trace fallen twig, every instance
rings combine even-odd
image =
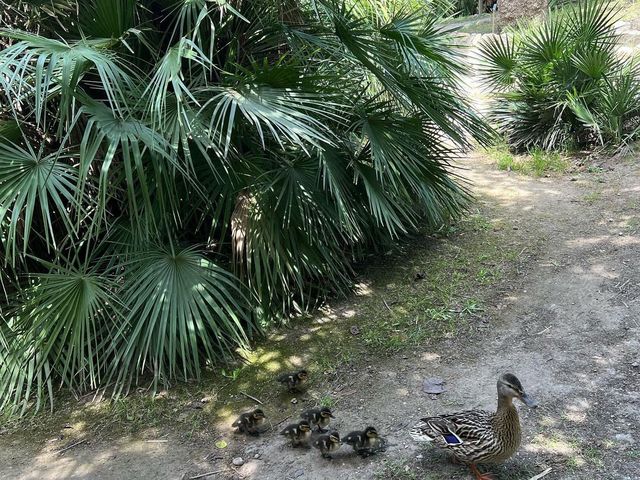
[[[548,326],[548,327],[537,333],[536,334],[536,335],[540,335],[544,333],[550,329],[551,327],[552,326]]]
[[[382,299],[385,306],[389,311],[389,312],[393,313],[390,307],[385,299],[384,298]]]
[[[86,442],[87,440],[88,439],[83,439],[68,446],[56,452],[56,453],[60,454],[68,450]]]
[[[274,429],[283,423],[287,420],[291,418],[294,415],[289,415],[278,422],[278,423],[271,425],[271,429]]]
[[[220,470],[208,472],[201,474],[195,476],[189,477],[189,480],[195,480],[209,476],[230,471],[229,469],[223,469],[221,470]]]
[[[148,440],[145,440],[145,443],[166,443],[169,441],[166,439],[152,439]]]
[[[256,398],[244,392],[240,391],[239,393],[240,393],[248,398],[253,400],[258,403],[258,404],[263,405],[263,402]]]
[[[535,475],[535,476],[530,478],[529,480],[538,480],[544,477],[549,474],[552,470],[552,468],[548,468],[548,469],[539,474]]]

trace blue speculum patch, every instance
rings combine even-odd
[[[451,434],[443,434],[443,437],[448,445],[458,445],[462,443],[461,439],[457,436],[457,435],[449,433]]]

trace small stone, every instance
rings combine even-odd
[[[634,368],[640,368],[640,363],[638,362],[634,362],[630,365]]]
[[[512,230],[519,230],[519,227],[515,226],[511,227],[514,229]]]
[[[303,469],[299,469],[295,471],[291,474],[292,478],[298,478],[303,476],[304,475],[304,471]]]
[[[298,402],[297,398],[292,398],[291,400],[291,404],[297,404]]]
[[[615,221],[614,220],[613,218],[610,218],[606,221],[611,222]]]
[[[571,179],[570,177],[570,181],[574,182],[578,180],[577,179],[576,177],[572,177]]]
[[[245,463],[243,458],[241,457],[235,457],[234,459],[233,457],[232,463],[234,466],[239,467],[243,465]]]
[[[203,404],[210,403],[212,399],[211,397],[207,396],[208,397],[204,397],[199,401]]]
[[[623,236],[624,235],[623,232],[619,232],[618,235],[619,236]]]
[[[254,456],[254,459],[258,459],[262,456],[261,455],[260,453],[256,453]]]
[[[360,330],[358,326],[354,325],[350,327],[350,333],[355,336],[360,334]]]
[[[421,454],[420,454],[416,456],[416,459],[420,460],[423,459],[423,455]]]

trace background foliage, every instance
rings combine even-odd
[[[543,22],[535,23],[511,37],[493,37],[482,44],[483,75],[486,82],[497,91],[497,98],[491,109],[493,118],[512,146],[519,150],[537,147],[553,149],[573,148],[596,144],[615,146],[631,142],[640,135],[640,70],[638,61],[619,50],[619,37],[614,26],[620,11],[617,3],[594,0],[581,0],[575,4],[556,10]]]
[[[441,12],[416,7],[415,2],[162,0],[139,2],[131,0],[41,1],[19,1],[3,8],[0,63],[0,226],[3,301],[0,313],[0,408],[16,412],[49,400],[58,384],[80,391],[114,383],[116,394],[144,378],[156,385],[201,375],[201,370],[248,341],[274,319],[311,308],[323,297],[349,288],[350,263],[365,251],[426,225],[438,225],[462,212],[467,196],[447,164],[458,150],[487,137],[487,128],[474,116],[457,84],[464,67],[454,40],[435,23]]]

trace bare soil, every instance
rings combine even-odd
[[[284,422],[295,419],[302,408],[315,403],[322,392],[311,391],[294,405],[286,394],[265,406],[274,428],[257,438],[233,435],[228,422],[211,421],[190,438],[169,428],[154,437],[93,435],[83,443],[58,454],[59,450],[74,443],[64,430],[46,437],[11,431],[0,436],[0,479],[184,479],[215,471],[207,479],[313,480],[329,478],[354,479],[472,479],[466,467],[452,464],[442,453],[412,442],[405,432],[419,417],[472,408],[495,409],[495,380],[501,372],[514,372],[540,404],[538,410],[520,409],[524,435],[521,451],[506,464],[492,468],[497,479],[529,479],[551,467],[546,479],[639,479],[640,473],[640,168],[637,160],[612,159],[590,173],[585,170],[551,178],[533,178],[496,170],[489,160],[475,156],[462,161],[478,202],[479,212],[490,225],[504,227],[499,238],[505,248],[518,249],[508,273],[487,288],[478,286],[477,298],[482,299],[483,311],[455,334],[432,339],[388,357],[373,350],[335,367],[316,385],[325,383],[336,418],[334,427],[342,433],[373,423],[391,444],[387,452],[363,460],[344,445],[331,460],[322,459],[317,451],[289,448],[277,434]],[[357,317],[361,297],[354,297],[319,316],[314,322],[348,322]],[[287,331],[288,340],[298,340],[300,364],[309,359],[302,344],[313,331],[313,322]],[[430,376],[445,379],[446,392],[436,396],[422,393],[422,381]],[[413,264],[410,252],[387,267],[391,271]],[[247,398],[229,397],[227,408],[231,413],[247,403]],[[234,468],[231,460],[241,456],[245,464]],[[227,448],[215,448],[214,441],[225,439]],[[383,314],[396,308],[380,303]],[[424,239],[424,248],[431,248],[432,239]]]

